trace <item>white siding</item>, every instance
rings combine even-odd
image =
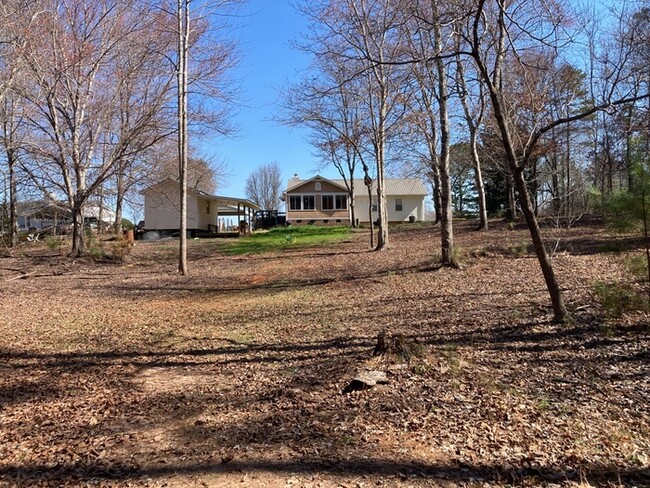
[[[170,182],[158,185],[154,188],[148,190],[145,195],[145,225],[148,230],[179,229],[180,210],[179,209],[180,193],[179,188],[177,183]]]
[[[408,196],[387,196],[388,218],[389,222],[408,222],[410,216],[414,216],[417,221],[424,221],[424,197]],[[362,223],[368,223],[368,196],[364,197],[357,197],[355,200],[356,205],[355,212],[356,218]],[[396,201],[400,197],[402,200],[402,212],[395,211]],[[378,219],[378,213],[373,211],[373,219]]]

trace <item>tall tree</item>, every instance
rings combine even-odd
[[[245,184],[245,193],[248,198],[263,209],[270,210],[276,210],[279,208],[282,189],[281,168],[277,162],[271,162],[261,166],[249,175]]]
[[[18,95],[21,76],[25,71],[18,55],[17,50],[25,43],[25,34],[31,27],[35,14],[24,1],[14,0],[8,0],[0,4],[0,23],[2,30],[0,37],[0,124],[2,128],[0,136],[0,144],[3,146],[7,171],[8,210],[9,230],[10,234],[9,245],[13,247],[18,244],[17,203],[17,181],[18,155],[22,145],[22,138],[18,135],[23,124],[23,115],[24,105]]]
[[[401,11],[394,9],[392,0],[307,0],[302,10],[311,21],[312,33],[308,40],[311,52],[317,56],[334,56],[354,67],[355,71],[350,77],[359,81],[368,129],[367,138],[374,162],[379,224],[376,250],[382,250],[388,246],[388,217],[385,190],[385,178],[389,143],[404,112],[405,101],[402,89],[403,69],[390,64],[401,48],[397,26],[401,21]]]
[[[571,39],[561,39],[562,32],[567,29],[566,12],[560,3],[538,5],[538,1],[510,2],[478,0],[469,21],[468,37],[471,44],[470,54],[476,65],[482,81],[486,87],[508,165],[518,192],[519,201],[529,229],[533,243],[552,302],[555,320],[562,322],[567,320],[569,316],[550,258],[546,250],[526,181],[525,172],[538,143],[543,136],[553,129],[587,117],[598,111],[632,102],[649,95],[615,97],[616,88],[611,85],[608,97],[583,110],[565,117],[555,118],[550,117],[536,123],[518,149],[516,139],[515,123],[503,79],[505,62],[509,57],[520,62],[525,74],[536,72],[530,79],[534,83],[538,71],[547,69],[547,65],[538,64],[528,65],[521,63],[521,53],[532,46],[539,46],[541,39],[552,39],[559,50],[563,42]],[[615,68],[622,73],[623,65],[619,64]],[[521,80],[525,82],[529,79],[525,77]]]
[[[159,107],[147,106],[145,110],[134,113],[127,126],[117,124],[121,93],[120,74],[115,68],[114,60],[140,36],[145,37],[151,26],[150,15],[143,15],[141,2],[103,0],[90,3],[80,0],[41,0],[33,6],[38,10],[34,28],[19,55],[29,71],[29,82],[23,95],[28,105],[32,130],[29,148],[32,160],[29,169],[31,177],[56,199],[58,193],[65,194],[73,219],[73,238],[71,255],[75,256],[85,253],[83,226],[83,208],[88,199],[114,174],[117,162],[131,157],[134,148],[150,126]]]
[[[474,182],[477,198],[479,217],[478,230],[487,230],[489,226],[481,161],[479,154],[479,132],[485,115],[487,102],[482,83],[475,83],[475,77],[469,78],[465,64],[465,60],[457,54],[456,84],[468,131],[469,141],[469,148],[474,168]],[[455,48],[460,52],[460,45]],[[473,94],[470,90],[474,90]]]
[[[337,56],[321,55],[313,59],[313,68],[309,73],[319,72],[319,77],[308,76],[286,92],[284,106],[286,115],[281,122],[294,126],[304,126],[309,128],[311,133],[308,138],[325,165],[333,165],[341,176],[348,191],[350,208],[351,224],[356,226],[355,178],[357,168],[360,163],[366,173],[370,173],[367,160],[372,157],[369,148],[369,137],[370,129],[367,122],[365,104],[362,95],[364,86],[361,79],[354,76],[358,71],[355,67],[355,63],[345,62]],[[374,242],[371,230],[371,248]],[[372,213],[369,219],[372,225]]]
[[[178,36],[177,67],[177,96],[178,150],[180,197],[180,218],[179,273],[184,276],[188,274],[187,251],[187,171],[188,149],[188,63],[190,39],[190,6],[191,0],[178,0],[177,7]]]

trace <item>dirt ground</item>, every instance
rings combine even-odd
[[[408,226],[392,231],[389,251],[368,252],[366,232],[355,232],[343,244],[302,250],[289,247],[281,253],[229,257],[219,253],[216,239],[190,242],[190,277],[176,275],[176,243],[137,243],[123,265],[72,259],[39,243],[27,243],[0,262],[0,486],[345,487],[650,486],[650,316],[639,313],[609,319],[593,295],[594,282],[629,282],[622,254],[606,251],[635,248],[633,240],[610,236],[603,227],[593,224],[546,231],[556,270],[574,321],[567,325],[552,324],[550,304],[536,259],[528,251],[526,229],[493,221],[491,231],[479,234],[463,223],[455,226],[461,269],[436,268],[440,231],[429,226]],[[416,351],[406,358],[372,354],[379,333],[384,330],[418,341]],[[385,371],[387,382],[362,391],[343,392],[358,371],[365,369]]]

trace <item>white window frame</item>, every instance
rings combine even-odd
[[[302,200],[302,210],[310,211],[316,209],[316,200],[315,195],[309,194],[304,194]],[[314,205],[309,208],[306,208],[305,201],[306,198],[311,198]]]
[[[298,211],[302,210],[302,204],[303,200],[302,195],[289,195],[289,210],[292,211]],[[297,198],[299,203],[299,208],[293,208],[292,203],[292,199],[295,199],[293,198]]]
[[[335,199],[333,194],[325,194],[321,195],[321,210],[326,211],[331,211],[335,210]],[[331,199],[331,208],[326,208],[325,203],[325,199]]]
[[[347,210],[348,208],[347,202],[348,198],[348,194],[337,194],[335,195],[334,196],[334,206],[335,210]],[[341,205],[341,200],[344,204],[345,205]]]
[[[401,198],[396,198],[395,201],[395,211],[398,212],[403,212],[403,199]]]

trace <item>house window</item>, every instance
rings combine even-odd
[[[315,208],[315,199],[314,195],[304,195],[303,198],[303,210],[314,210]]]
[[[377,201],[373,199],[371,207],[372,212],[377,212],[378,210],[378,206]]]
[[[322,195],[322,210],[334,210],[334,196],[332,195]]]
[[[289,200],[289,206],[290,210],[300,210],[302,209],[301,205],[302,197],[298,195],[290,195]]]
[[[347,210],[347,195],[322,195],[322,210]]]
[[[347,209],[347,199],[346,195],[336,195],[335,198],[335,208],[338,210],[343,210]]]
[[[403,211],[402,199],[400,198],[399,198],[395,200],[395,210],[396,212],[400,212]]]
[[[321,191],[321,183],[319,182],[315,182],[315,191]]]

